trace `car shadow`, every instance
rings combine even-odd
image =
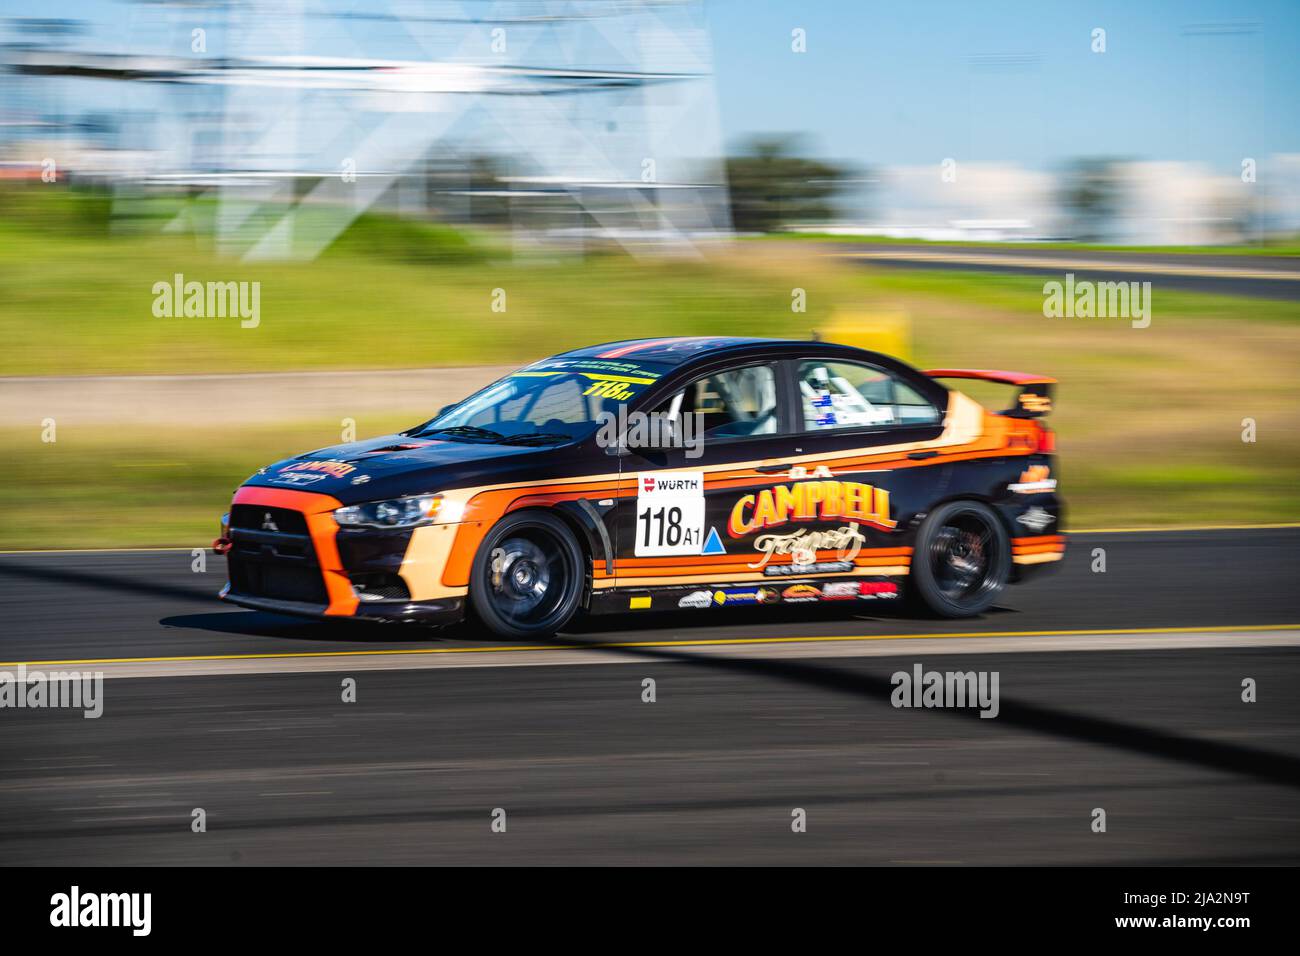
[[[53,584],[92,588],[162,599],[194,601],[215,600],[219,586],[197,575],[195,584],[184,586],[155,582],[79,568],[45,567],[4,562],[0,566],[0,576]]]
[[[952,621],[899,605],[873,606],[869,615],[858,605],[849,602],[833,604],[742,608],[712,608],[701,611],[648,612],[578,617],[555,640],[562,643],[571,635],[580,639],[599,634],[616,643],[620,632],[668,631],[688,635],[724,628],[755,628],[755,637],[782,635],[761,633],[762,629],[801,624],[822,624],[836,621],[922,628]],[[290,641],[337,643],[452,643],[517,644],[521,641],[499,637],[473,619],[441,627],[357,620],[332,621],[227,607],[220,610],[160,618],[161,626],[201,630],[216,633]],[[978,619],[1017,613],[1014,609],[995,606]],[[547,642],[531,639],[524,643],[535,644]]]
[[[736,654],[707,655],[666,644],[610,640],[611,626],[635,621],[638,629],[706,630],[724,625],[775,624],[814,620],[898,621],[908,617],[902,609],[892,616],[866,616],[850,608],[810,608],[712,609],[706,614],[606,615],[551,638],[527,641],[529,645],[587,649],[614,659],[627,655],[788,682],[826,692],[851,695],[877,706],[887,705],[895,686],[888,676],[851,667],[794,658],[746,656],[740,647]],[[1107,717],[1097,717],[1002,696],[997,720],[983,722],[975,708],[938,708],[921,711],[938,719],[975,720],[983,726],[1009,727],[1252,778],[1300,790],[1300,757],[1239,743],[1188,736]],[[299,619],[257,611],[225,611],[164,617],[160,624],[236,635],[268,637],[284,641],[391,644],[443,642],[499,644],[503,641],[471,622],[440,629],[364,622],[333,622]],[[996,608],[994,614],[1010,613],[1009,609]]]
[[[838,621],[924,627],[940,624],[957,624],[953,620],[918,610],[901,602],[872,604],[868,610],[861,602],[815,603],[765,607],[711,608],[692,611],[677,611],[610,614],[576,619],[563,633],[576,635],[625,630],[645,631],[650,630],[705,631],[723,627],[762,627],[810,623],[818,624]],[[995,606],[973,620],[977,621],[1019,613],[1015,608]]]
[[[213,633],[253,637],[262,637],[292,642],[333,643],[397,643],[443,641],[447,640],[443,631],[415,626],[353,620],[331,621],[232,608],[210,612],[167,616],[160,619],[159,624],[165,627],[194,629]]]
[[[1300,790],[1300,757],[1249,745],[1170,732],[1113,718],[1090,716],[1062,708],[1028,702],[999,694],[999,712],[995,720],[982,720],[979,708],[940,707],[918,711],[939,719],[973,720],[978,725],[995,730],[1008,727],[1251,778]],[[895,687],[892,677],[837,665],[785,657],[743,657],[743,647],[734,655],[706,655],[661,644],[629,646],[576,640],[571,636],[552,639],[560,647],[589,646],[592,653],[685,663],[694,667],[790,682],[823,691],[850,695],[877,706],[888,706]],[[901,647],[899,657],[909,656]]]

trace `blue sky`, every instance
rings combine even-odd
[[[723,127],[729,142],[755,130],[808,132],[810,148],[823,155],[869,163],[935,164],[946,156],[968,161],[1009,161],[1046,169],[1073,156],[1099,155],[1196,161],[1238,172],[1241,157],[1300,151],[1300,3],[1205,0],[1072,3],[1044,0],[884,2],[880,0],[823,0],[802,3],[774,0],[710,0],[709,9]],[[1107,53],[1094,55],[1090,48],[1093,27],[1106,29]],[[806,29],[808,52],[790,52],[791,28]],[[1253,32],[1218,32],[1227,24]]]
[[[801,133],[810,153],[858,164],[930,164],[951,156],[959,161],[999,161],[1048,170],[1079,155],[1197,161],[1218,172],[1236,173],[1242,157],[1300,151],[1300,4],[1294,0],[1163,0],[1079,3],[1059,0],[916,0],[705,0],[711,29],[723,135],[733,145],[754,133]],[[28,0],[0,0],[0,16],[80,16],[102,25],[78,43],[112,50],[148,48],[148,37],[129,26],[140,7],[117,0],[64,0],[57,11],[32,10]],[[797,26],[807,31],[807,53],[791,52],[791,30]],[[1106,53],[1091,52],[1091,31],[1106,29]],[[392,9],[359,1],[355,9]]]

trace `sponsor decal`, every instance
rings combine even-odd
[[[891,581],[835,581],[822,584],[822,600],[851,600],[860,599],[867,600],[890,599],[896,598],[899,593],[898,585]]]
[[[814,479],[833,478],[836,474],[828,465],[815,465],[810,470],[807,466],[797,465],[792,465],[784,475],[793,481],[800,481],[808,479]]]
[[[701,553],[704,536],[704,481],[702,472],[666,472],[639,476],[634,554],[640,556],[697,555]]]
[[[644,386],[653,383],[659,375],[632,363],[586,360],[545,360],[513,374],[512,378],[541,378],[568,375],[578,376],[591,382],[582,394],[624,403],[635,396]]]
[[[821,592],[818,587],[808,584],[797,584],[786,588],[782,593],[782,600],[786,603],[801,603],[817,601],[821,599]]]
[[[629,376],[631,381],[640,384],[647,384],[659,378],[659,373],[634,362],[626,362],[592,359],[548,359],[533,364],[515,373],[513,377],[533,377],[546,374],[552,375],[561,373],[582,374],[592,377],[600,377],[613,378],[619,376]]]
[[[1009,488],[1012,492],[1029,494],[1052,491],[1057,487],[1057,481],[1049,477],[1050,473],[1050,467],[1045,465],[1033,465],[1022,472],[1019,482],[1010,484]]]
[[[270,480],[276,483],[299,486],[311,484],[325,479],[329,477],[326,473],[293,472],[288,474],[282,474],[272,477]]]
[[[337,478],[342,478],[356,471],[356,466],[341,461],[329,460],[322,460],[318,461],[305,461],[295,462],[279,470],[278,474],[283,475],[296,472],[321,473]]]
[[[862,483],[833,480],[819,480],[777,486],[741,496],[733,507],[728,526],[728,534],[735,539],[763,529],[782,525],[792,521],[828,521],[845,520],[864,524],[891,531],[897,523],[889,518],[889,492],[885,489]]]
[[[1021,392],[1018,397],[1019,405],[1026,411],[1041,414],[1051,413],[1052,401],[1049,396],[1030,392]]]
[[[849,561],[830,561],[799,565],[793,564],[767,565],[763,570],[764,575],[775,577],[804,576],[812,574],[847,572],[853,570],[853,563]]]
[[[686,494],[693,495],[703,493],[703,473],[693,472],[642,476],[642,489],[641,496]]]
[[[783,534],[762,534],[755,540],[754,547],[762,556],[748,566],[755,569],[765,567],[774,555],[792,554],[794,567],[805,569],[815,562],[816,552],[820,550],[836,550],[836,560],[851,563],[867,540],[856,522],[836,529],[814,531],[804,528]]]
[[[713,596],[711,592],[703,590],[699,590],[690,593],[680,598],[677,606],[680,608],[706,608],[712,606],[713,600]]]
[[[1041,507],[1035,506],[1030,508],[1025,512],[1017,517],[1017,522],[1023,525],[1031,531],[1042,532],[1052,525],[1055,521],[1055,517]]]
[[[898,585],[891,581],[866,581],[859,584],[859,598],[867,600],[888,599],[898,598],[899,592]]]
[[[652,599],[650,596],[632,596],[629,605],[630,610],[648,609],[651,607]]]
[[[718,605],[746,605],[775,603],[780,597],[775,589],[766,587],[756,588],[726,588],[715,591],[713,595],[714,602]]]
[[[854,581],[833,581],[821,585],[822,600],[832,601],[841,600],[855,600],[860,594],[860,582]]]

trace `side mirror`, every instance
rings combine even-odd
[[[453,402],[442,407],[435,416],[435,418],[439,418],[459,405],[461,402]]]

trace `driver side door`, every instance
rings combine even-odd
[[[700,375],[652,410],[662,425],[656,433],[652,427],[645,443],[630,439],[621,462],[620,495],[614,516],[618,588],[678,587],[691,590],[652,600],[655,610],[674,610],[679,599],[703,606],[708,585],[755,578],[752,552],[738,548],[727,530],[743,480],[734,473],[751,474],[784,461],[790,452],[790,410],[778,361],[757,361]],[[630,609],[647,609],[650,597],[633,597]],[[667,442],[662,424],[670,421],[676,429]]]

